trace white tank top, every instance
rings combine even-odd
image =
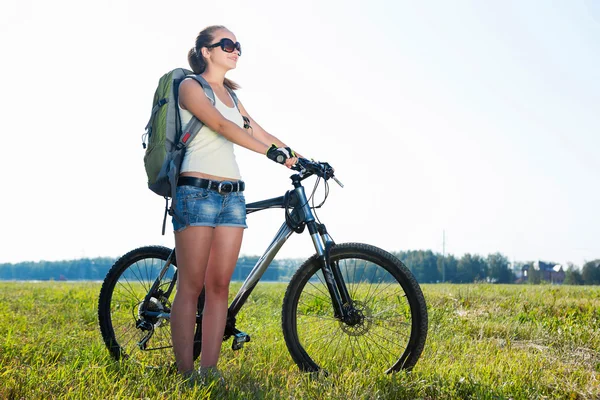
[[[181,172],[198,172],[235,180],[240,180],[241,176],[234,152],[233,143],[221,135],[204,125],[187,147],[182,164]],[[215,94],[215,107],[224,117],[242,128],[244,124],[243,119],[237,107],[230,108],[220,101]],[[184,128],[192,117],[192,115],[189,111],[184,109],[178,104],[182,126]]]

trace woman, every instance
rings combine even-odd
[[[246,214],[243,184],[233,151],[233,143],[262,154],[290,168],[296,161],[295,154],[281,141],[263,130],[249,115],[240,101],[236,106],[227,89],[237,89],[238,85],[224,77],[228,71],[235,68],[241,53],[241,47],[234,34],[222,26],[212,26],[201,31],[188,55],[188,61],[195,74],[201,74],[215,92],[215,106],[207,97],[198,82],[193,79],[185,79],[179,87],[179,103],[182,127],[195,115],[205,125],[187,147],[180,174],[175,207],[184,220],[173,219],[178,272],[177,291],[172,306],[171,321],[172,339],[178,371],[186,377],[194,377],[193,342],[197,301],[201,291],[205,287],[205,302],[202,325],[202,348],[199,375],[219,375],[216,367],[221,347],[227,313],[229,284],[237,261],[246,224]],[[250,133],[245,130],[243,116],[248,117],[251,128]]]

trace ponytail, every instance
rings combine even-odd
[[[231,80],[227,78],[224,78],[224,86],[225,86],[232,90],[236,90],[240,89],[240,86],[238,84]]]
[[[196,74],[200,74],[204,72],[206,68],[206,62],[201,54],[195,48],[191,48],[188,53],[188,62],[192,70]]]

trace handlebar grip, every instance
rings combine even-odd
[[[300,172],[306,169],[305,165],[307,164],[305,163],[310,163],[310,161],[306,159],[302,158],[298,158],[296,164],[295,164],[290,168],[292,169]]]
[[[333,169],[328,163],[324,162],[316,162],[302,158],[298,158],[298,162],[291,168],[299,172],[305,171],[316,175],[322,178],[328,179],[333,177]]]

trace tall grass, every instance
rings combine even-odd
[[[146,398],[151,399],[191,398],[266,399],[399,399],[406,398],[437,399],[540,399],[545,398],[600,399],[600,287],[490,285],[484,284],[454,285],[422,285],[429,311],[430,326],[427,344],[419,362],[412,372],[389,375],[373,372],[344,372],[326,377],[315,377],[300,373],[288,354],[281,330],[281,304],[285,288],[284,284],[259,284],[238,317],[238,327],[251,335],[253,339],[241,350],[233,353],[230,341],[224,343],[220,364],[227,381],[227,387],[216,386],[188,388],[181,384],[178,376],[166,370],[145,369],[131,362],[114,362],[109,356],[99,333],[96,308],[100,284],[47,282],[41,283],[1,282],[0,290],[0,399],[66,398],[93,399]]]

